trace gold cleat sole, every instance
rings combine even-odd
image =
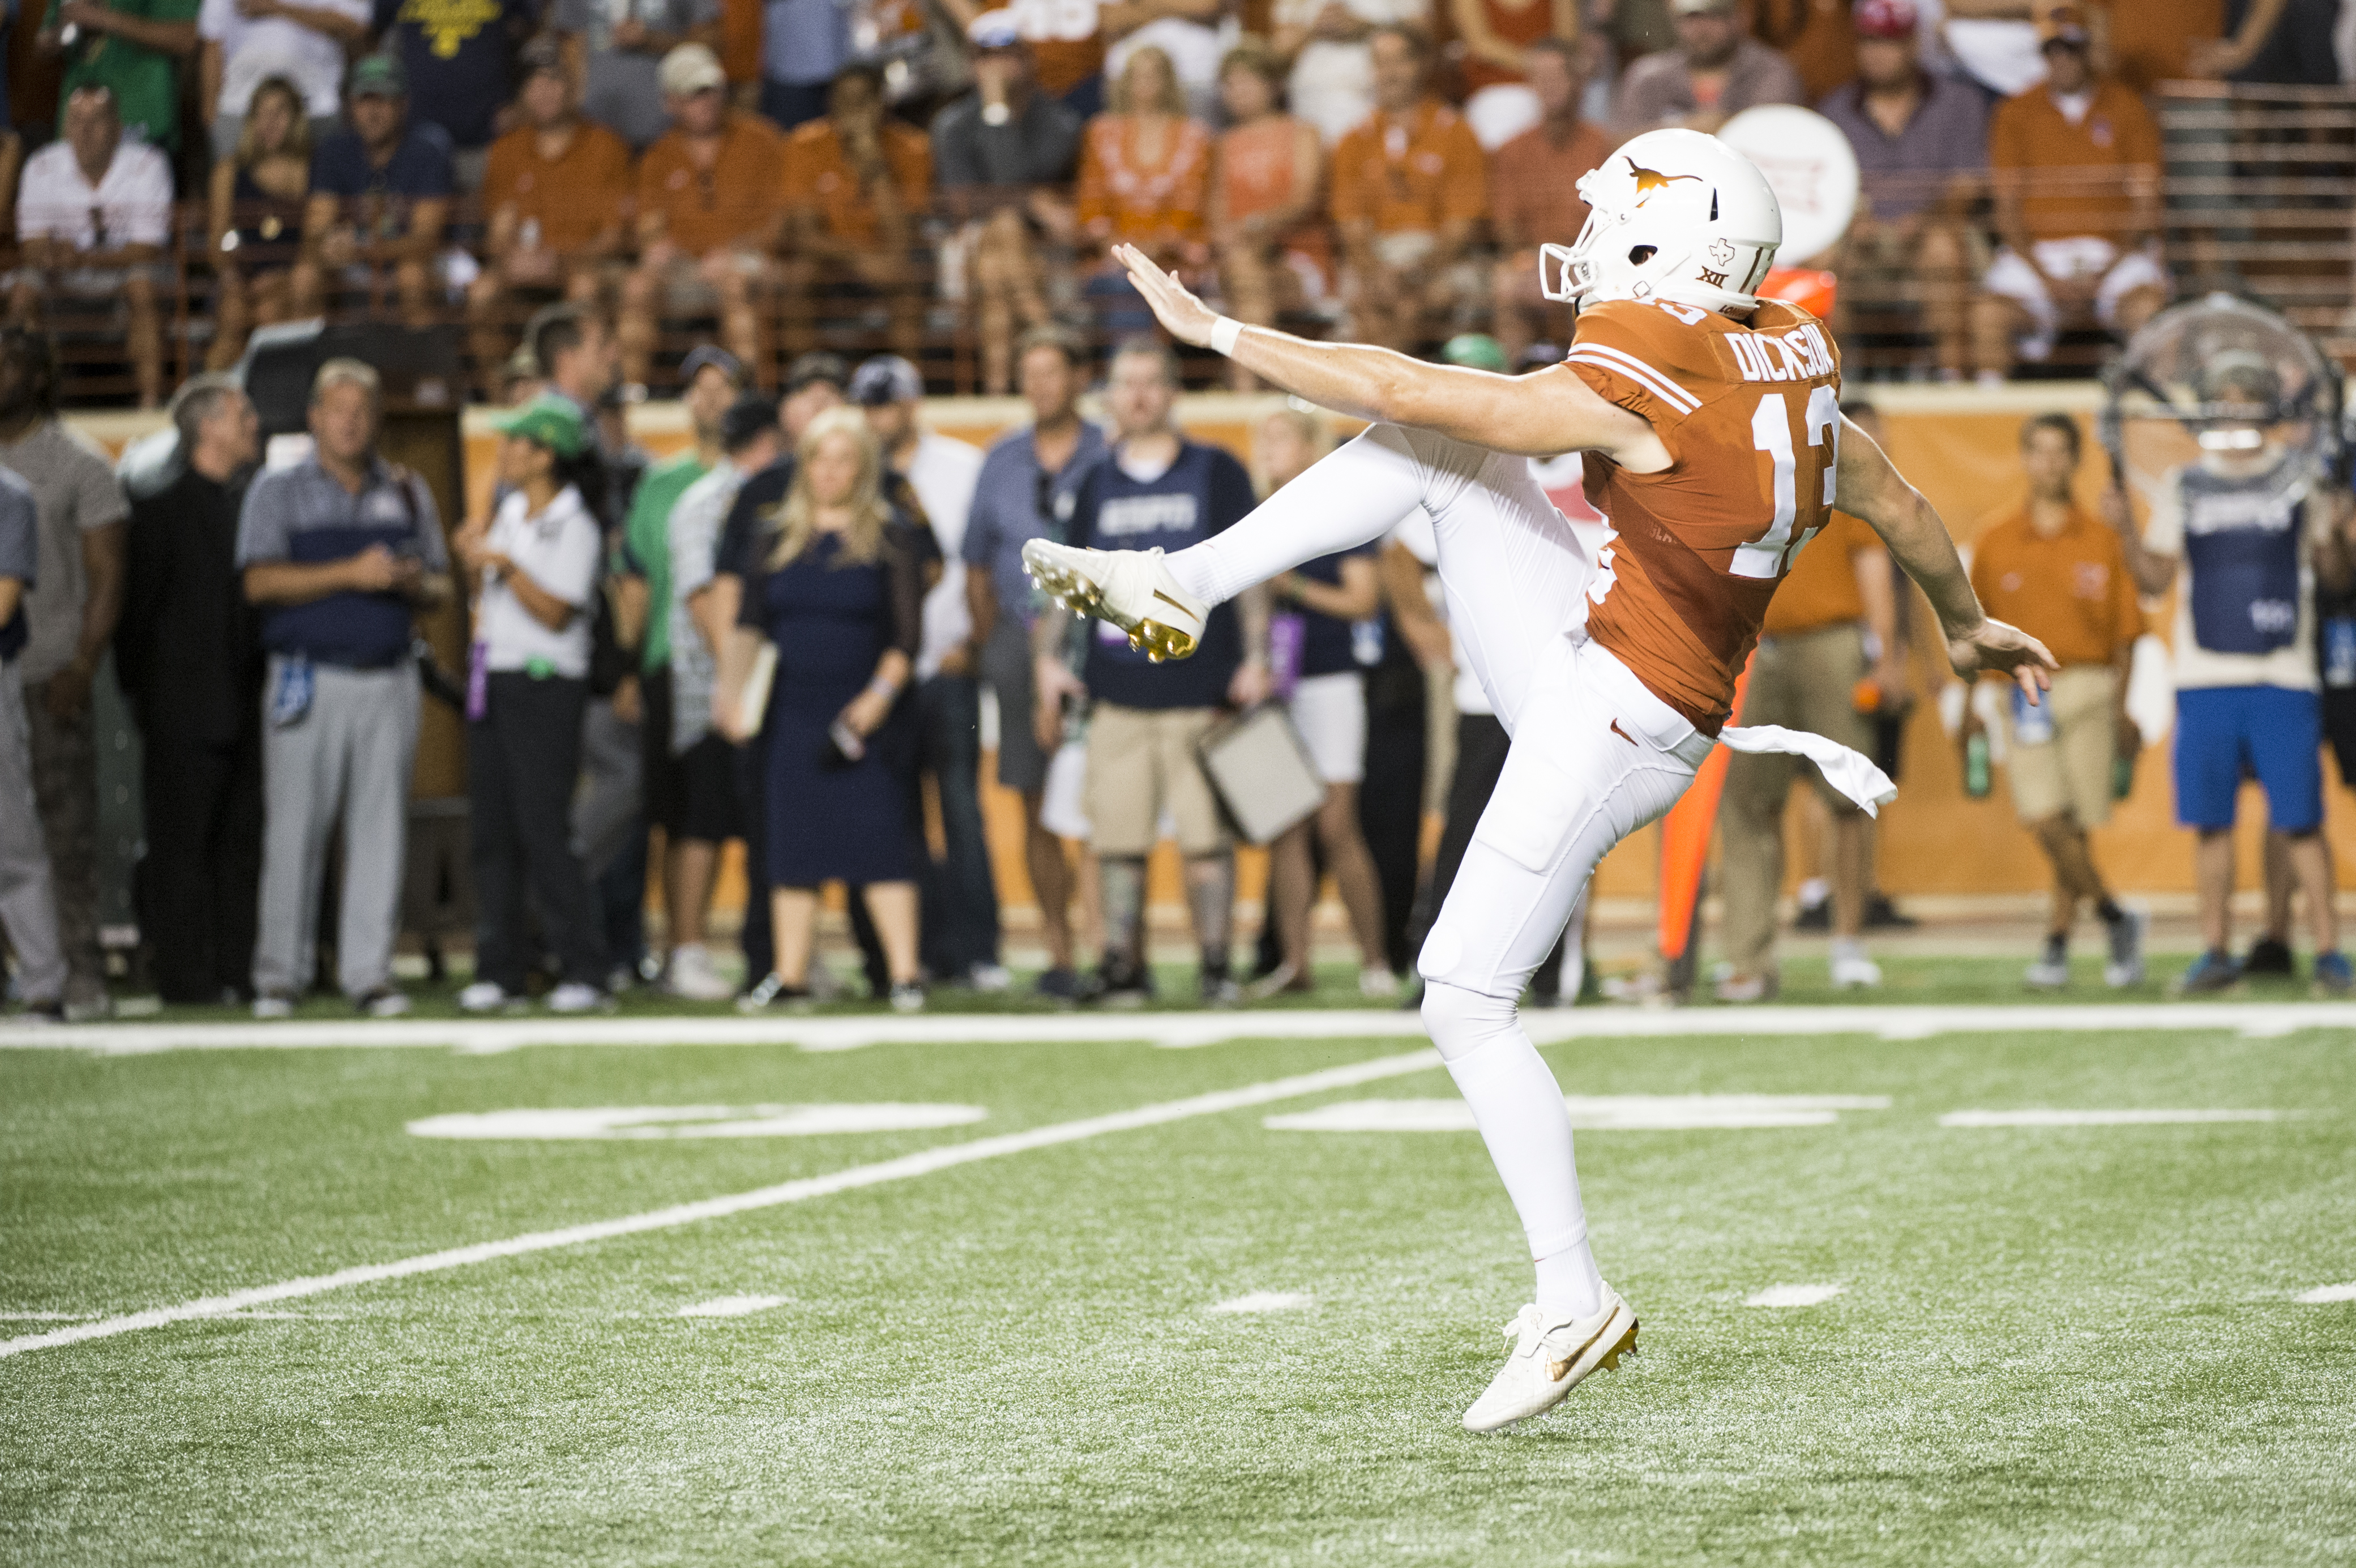
[[[1597,1370],[1616,1371],[1623,1358],[1639,1354],[1637,1340],[1639,1324],[1633,1321],[1620,1340],[1598,1360]]]
[[[1027,567],[1041,588],[1064,607],[1079,615],[1109,622],[1126,631],[1131,649],[1145,651],[1152,663],[1188,658],[1196,650],[1197,641],[1191,634],[1149,618],[1135,620],[1109,610],[1095,585],[1084,577],[1053,565]]]

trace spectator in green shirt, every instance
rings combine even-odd
[[[52,0],[37,40],[42,51],[68,57],[60,96],[60,131],[64,104],[81,86],[101,85],[112,89],[125,129],[172,155],[178,147],[177,61],[197,52],[200,0]]]

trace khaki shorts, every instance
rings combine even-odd
[[[1855,708],[1854,689],[1869,670],[1861,624],[1844,622],[1805,632],[1761,639],[1751,671],[1738,723],[1743,725],[1772,725],[1817,734],[1869,757],[1876,749],[1871,719]],[[1783,778],[1795,770],[1804,775],[1836,815],[1852,815],[1859,809],[1826,782],[1819,769],[1794,759],[1737,757],[1737,763],[1780,762]]]
[[[1195,746],[1220,717],[1216,709],[1137,710],[1099,703],[1091,711],[1087,745],[1087,811],[1093,828],[1093,847],[1102,855],[1141,856],[1152,851],[1164,806],[1175,819],[1178,847],[1188,857],[1216,854],[1230,846],[1227,827],[1196,756]]]
[[[2107,665],[2075,665],[2060,670],[2044,699],[2055,725],[2053,738],[2035,745],[2022,745],[2012,729],[2012,702],[2008,695],[2002,708],[2008,728],[2007,768],[2009,786],[2020,821],[2030,825],[2069,811],[2081,827],[2093,828],[2106,822],[2112,807],[2112,775],[2116,748],[2116,672]]]

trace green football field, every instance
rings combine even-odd
[[[771,1022],[689,1031],[626,1015],[535,1044],[526,1028],[332,1025],[323,1044],[263,1029],[6,1037],[0,1072],[0,1562],[734,1563],[2324,1563],[2356,1558],[2356,1013],[2247,999],[2220,1006],[2051,1019],[1887,1006],[1817,1015],[1590,1015],[1547,1053],[1574,1105],[1596,1254],[1643,1318],[1642,1354],[1519,1432],[1476,1439],[1457,1420],[1494,1371],[1529,1279],[1520,1235],[1480,1142],[1411,1021],[1336,1020],[1368,1035],[1253,1038],[1254,1016],[1187,1033],[1200,1015]]]

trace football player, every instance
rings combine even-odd
[[[1542,247],[1545,291],[1579,307],[1572,348],[1561,366],[1518,379],[1419,361],[1385,349],[1309,341],[1220,317],[1141,255],[1120,257],[1167,329],[1312,403],[1372,421],[1370,428],[1219,538],[1168,557],[1030,543],[1025,557],[1042,585],[1076,609],[1105,617],[1166,658],[1190,652],[1204,609],[1303,561],[1377,537],[1419,505],[1432,517],[1451,625],[1513,740],[1503,773],[1419,958],[1425,1025],[1475,1116],[1537,1262],[1536,1300],[1505,1326],[1513,1350],[1463,1423],[1491,1432],[1549,1409],[1587,1376],[1636,1348],[1637,1316],[1601,1279],[1589,1246],[1562,1091],[1516,1020],[1517,1000],[1601,856],[1675,804],[1713,745],[1810,755],[1835,786],[1869,810],[1895,791],[1868,760],[1820,736],[1728,726],[1733,693],[1776,585],[1834,505],[1868,521],[1931,600],[1958,675],[2008,671],[2034,699],[2055,666],[2041,644],[1983,614],[1936,511],[1839,411],[1839,357],[1827,329],[1799,308],[1756,295],[1782,238],[1780,209],[1757,168],[1712,136],[1670,129],[1636,137],[1579,184],[1591,214],[1575,245]],[[1582,540],[1537,488],[1526,458],[1585,452],[1585,495],[1606,524]]]

